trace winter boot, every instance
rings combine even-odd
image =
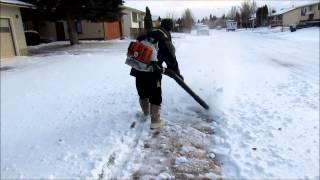
[[[144,115],[144,116],[148,116],[150,113],[150,108],[149,99],[147,98],[143,98],[145,99],[139,99],[139,102]]]
[[[151,105],[151,124],[150,129],[157,129],[161,127],[160,111],[160,106],[152,104]]]

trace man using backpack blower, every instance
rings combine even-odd
[[[150,113],[151,119],[151,129],[156,129],[161,127],[160,111],[162,100],[161,91],[162,67],[162,63],[165,62],[168,68],[174,72],[182,79],[184,79],[180,73],[177,60],[175,54],[175,49],[172,43],[170,31],[172,31],[173,27],[173,21],[170,19],[163,19],[159,28],[148,31],[136,39],[140,42],[145,42],[150,43],[154,45],[157,53],[154,61],[150,63],[152,67],[149,72],[148,68],[141,70],[136,69],[138,68],[132,68],[130,74],[136,78],[136,86],[139,96],[139,102],[144,115],[146,118]]]

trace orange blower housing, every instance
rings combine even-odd
[[[135,41],[136,42],[131,42],[128,48],[128,51],[127,56],[132,58],[136,60],[145,64],[149,64],[151,60],[152,52],[153,54],[153,50],[152,48],[148,46],[143,44],[143,43]]]

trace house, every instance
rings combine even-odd
[[[117,21],[113,22],[93,22],[86,20],[82,20],[75,23],[77,33],[79,39],[84,40],[106,40],[113,39],[121,37],[121,31],[120,22]],[[55,21],[56,22],[49,21],[45,21],[39,22],[37,28],[33,25],[35,24],[31,21],[24,21],[25,29],[30,30],[34,30],[38,31],[41,38],[46,39],[52,41],[63,41],[69,39],[67,28],[67,23],[65,20]]]
[[[296,8],[289,8],[285,9],[282,9],[274,13],[269,16],[269,20],[270,24],[272,27],[277,26],[281,26],[285,25],[283,23],[283,17],[286,13],[291,11],[295,9]]]
[[[30,8],[34,7],[30,4],[26,3],[16,0],[0,0],[0,59],[10,57],[12,56],[25,55],[27,54],[27,48],[23,25],[20,10],[20,8]]]
[[[86,20],[82,20],[75,23],[77,33],[79,39],[84,40],[106,40],[113,39],[121,37],[121,30],[120,21],[110,22],[93,22]],[[46,21],[36,22],[32,20],[24,20],[24,26],[26,30],[33,30],[37,31],[42,39],[50,41],[63,41],[69,39],[67,28],[67,22],[64,20],[54,21],[56,22],[50,21]]]
[[[226,20],[226,30],[229,31],[235,31],[237,28],[237,22],[233,20]]]
[[[144,12],[133,8],[123,6],[123,15],[120,21],[108,22],[93,22],[86,20],[82,20],[75,23],[77,33],[80,40],[106,40],[117,39],[123,37],[135,37],[141,32],[144,27],[143,19],[145,14]],[[25,20],[24,23],[25,29],[30,30],[34,30],[39,32],[41,39],[45,39],[51,41],[63,41],[69,39],[67,28],[67,24],[65,20],[61,20],[53,22],[51,21],[34,22],[33,20]]]
[[[145,12],[135,9],[130,7],[124,6],[123,14],[121,22],[122,26],[122,30],[124,38],[125,37],[129,37],[134,38],[138,36],[138,34],[142,33],[144,28],[144,22]]]
[[[307,4],[292,8],[287,9],[283,9],[277,12],[270,15],[269,19],[271,26],[280,26],[301,25],[319,25],[320,21],[320,2],[313,2]]]

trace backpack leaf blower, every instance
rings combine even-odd
[[[126,64],[139,71],[153,72],[157,71],[172,78],[190,95],[204,108],[207,110],[209,109],[209,106],[193,91],[175,72],[167,68],[163,68],[159,67],[156,63],[152,62],[152,57],[156,57],[156,53],[155,55],[156,50],[150,44],[146,44],[146,42],[143,42],[143,43],[135,41],[136,42],[131,42],[129,46],[127,55]]]
[[[177,74],[173,71],[167,68],[163,68],[162,74],[163,72],[163,74],[168,76],[174,79],[186,92],[194,98],[194,100],[196,100],[201,106],[207,110],[209,109],[209,107],[204,100],[203,100],[193,91],[192,90]]]

